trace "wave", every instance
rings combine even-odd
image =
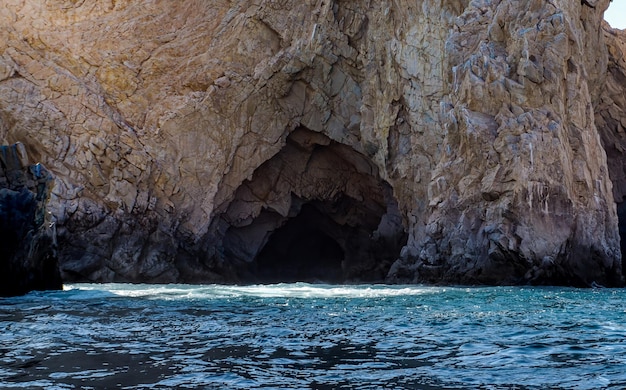
[[[119,296],[164,299],[201,299],[251,297],[264,298],[378,298],[435,294],[445,291],[445,288],[421,286],[364,285],[333,285],[300,283],[238,286],[232,285],[190,285],[176,284],[160,285],[138,284],[69,284],[64,286],[65,291],[76,293],[80,292],[91,298],[98,294]]]

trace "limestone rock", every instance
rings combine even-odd
[[[621,34],[600,29],[608,0],[597,0],[594,8],[569,0],[439,0],[379,2],[369,0],[143,1],[6,0],[0,12],[0,141],[23,142],[31,155],[44,163],[57,177],[50,204],[58,227],[61,268],[66,280],[173,282],[241,282],[295,280],[481,283],[622,284],[620,241],[613,183],[624,169],[603,148],[624,125],[619,96],[624,84],[618,73],[624,59],[617,54]]]
[[[21,143],[9,146],[0,146],[0,296],[11,296],[24,294],[33,290],[62,289],[62,284],[56,254],[56,239],[53,225],[46,210],[46,206],[52,185],[52,178],[46,169],[39,164],[29,165],[25,149]]]

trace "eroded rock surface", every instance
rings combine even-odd
[[[622,284],[618,221],[612,184],[622,168],[602,147],[600,133],[625,119],[606,99],[618,101],[620,57],[606,47],[601,15],[609,0],[594,1],[595,8],[570,0],[439,0],[379,2],[369,0],[195,1],[132,1],[6,0],[0,11],[0,140],[21,142],[58,177],[51,201],[58,228],[62,272],[66,280],[188,282],[304,280],[481,283]],[[617,133],[601,134],[605,145]]]
[[[607,156],[609,174],[613,184],[613,194],[617,207],[619,222],[619,231],[621,239],[621,250],[622,254],[626,253],[626,122],[626,32],[612,29],[605,23],[603,28],[609,54],[609,61],[606,76],[606,81],[603,86],[600,97],[594,105],[596,122]],[[624,264],[624,256],[622,256],[622,273],[626,271]]]
[[[30,165],[25,149],[22,144],[0,146],[0,296],[8,296],[21,295],[33,290],[41,290],[62,289],[62,284],[56,254],[55,232],[46,208],[53,182],[52,178],[48,171],[40,164]]]

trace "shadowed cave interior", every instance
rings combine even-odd
[[[220,251],[227,262],[233,266],[240,283],[316,282],[327,283],[351,283],[383,281],[391,265],[397,258],[407,239],[401,215],[390,185],[380,178],[376,166],[367,157],[348,146],[332,141],[326,136],[300,127],[292,132],[280,152],[256,169],[251,179],[244,182],[237,190],[233,199],[216,220],[214,229],[221,244]]]
[[[342,229],[314,206],[306,203],[297,216],[289,220],[281,227],[274,231],[256,259],[254,272],[260,281],[269,282],[313,281],[341,282],[343,276],[342,265],[345,255],[343,248],[330,234],[334,230]]]

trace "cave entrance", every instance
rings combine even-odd
[[[306,204],[297,216],[289,220],[281,227],[271,234],[267,242],[257,257],[255,262],[257,279],[261,282],[266,283],[289,282],[323,282],[334,283],[341,282],[343,278],[342,262],[346,256],[341,245],[333,238],[329,234],[328,224],[332,223],[329,218],[312,205]]]
[[[239,283],[313,282],[336,283],[379,282],[384,280],[392,263],[399,257],[400,250],[406,243],[407,238],[400,213],[390,185],[380,178],[377,168],[370,159],[350,147],[333,141],[321,134],[300,127],[290,134],[285,145],[279,153],[256,169],[251,179],[245,181],[236,191],[234,197],[214,221],[215,236],[222,242],[218,246],[225,262],[233,265]]]

